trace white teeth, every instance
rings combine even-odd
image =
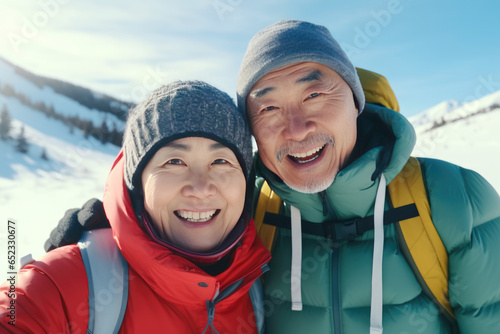
[[[209,220],[213,217],[216,212],[216,210],[212,210],[203,212],[197,212],[182,210],[177,211],[177,213],[180,217],[191,222],[204,222]]]
[[[312,155],[320,151],[323,147],[324,146],[321,146],[314,149],[310,150],[305,153],[300,153],[288,154],[291,156],[297,158],[304,158]]]

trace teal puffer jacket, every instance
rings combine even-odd
[[[494,189],[477,173],[443,161],[419,158],[428,194],[433,220],[449,255],[449,296],[461,333],[500,333],[500,259],[500,198]],[[279,229],[275,239],[269,273],[265,277],[265,313],[267,321],[267,333],[341,333],[356,334],[369,333],[370,322],[373,245],[373,231],[368,231],[356,239],[335,244],[322,237],[302,234],[302,269],[301,274],[303,311],[291,311],[291,232],[286,229]],[[318,223],[328,220],[341,220],[372,215],[378,183],[372,180],[375,171],[381,169],[388,183],[399,173],[408,159],[415,143],[415,133],[410,123],[401,115],[391,110],[368,104],[358,120],[358,140],[354,152],[356,159],[340,172],[332,185],[322,193],[306,194],[295,192],[289,188],[257,159],[256,172],[267,180],[271,187],[285,202],[285,214],[290,215],[290,205],[299,209],[304,220]],[[383,272],[383,334],[436,333],[452,333],[457,331],[424,293],[398,246],[397,234],[392,224],[384,227]]]

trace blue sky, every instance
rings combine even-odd
[[[259,30],[281,19],[298,19],[326,25],[351,58],[354,65],[379,72],[388,78],[399,100],[403,114],[410,116],[449,99],[465,102],[476,99],[500,89],[500,2],[491,1],[397,0],[327,1],[305,0],[286,1],[244,0],[192,0],[178,1],[152,0],[134,1],[60,0],[16,1],[0,0],[0,55],[14,63],[36,73],[72,82],[127,100],[139,101],[158,85],[177,79],[198,79],[207,81],[234,96],[239,66],[249,40]]]

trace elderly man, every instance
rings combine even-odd
[[[267,333],[398,333],[500,333],[500,286],[496,280],[500,275],[500,198],[493,188],[477,173],[442,161],[409,157],[415,142],[415,133],[408,121],[398,113],[380,105],[365,102],[365,95],[354,67],[325,27],[301,21],[281,21],[258,32],[250,42],[241,66],[237,89],[239,110],[248,116],[259,149],[253,168],[281,199],[280,215],[271,216],[263,223],[278,226],[273,232],[271,269],[264,279],[265,295],[262,312],[265,316]],[[102,226],[102,209],[96,201],[87,203],[82,210],[69,211],[46,245],[46,250],[73,241],[75,231],[68,227],[83,224],[85,229]],[[420,253],[419,260],[413,255],[416,247]]]
[[[500,286],[496,280],[500,272],[500,262],[494,254],[500,251],[500,199],[490,185],[476,173],[442,161],[427,159],[415,160],[420,166],[431,210],[432,221],[444,245],[448,259],[449,313],[434,303],[426,292],[427,286],[416,276],[402,248],[397,224],[378,223],[398,199],[397,193],[385,194],[385,183],[390,184],[406,165],[415,142],[415,134],[411,125],[398,113],[375,104],[365,104],[365,96],[354,67],[325,27],[299,21],[280,21],[257,33],[250,42],[241,66],[237,90],[240,111],[247,114],[259,149],[255,165],[256,171],[283,200],[281,213],[291,217],[291,227],[283,226],[276,231],[272,248],[271,270],[264,279],[266,296],[267,333],[368,333],[370,328],[372,333],[391,333],[500,333]],[[321,230],[310,225],[334,226],[346,221],[372,216],[376,228],[344,240],[332,239],[330,233],[313,233]],[[411,167],[406,173],[413,174]]]

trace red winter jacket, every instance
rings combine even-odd
[[[253,221],[247,228],[233,256],[230,268],[216,276],[210,276],[191,262],[173,253],[164,247],[152,241],[139,227],[123,179],[123,158],[121,152],[109,175],[104,197],[104,208],[113,230],[114,237],[124,257],[129,264],[129,293],[126,311],[120,333],[202,333],[208,324],[207,301],[211,301],[233,283],[243,279],[237,290],[215,304],[214,327],[220,334],[231,333],[256,333],[256,328],[253,309],[248,293],[250,286],[262,273],[261,267],[270,260],[270,255],[256,235]],[[3,284],[0,288],[0,333],[86,333],[88,322],[88,288],[87,277],[78,246],[70,245],[50,251],[39,260],[24,267],[16,278],[15,327],[9,324],[10,307],[9,284]]]

